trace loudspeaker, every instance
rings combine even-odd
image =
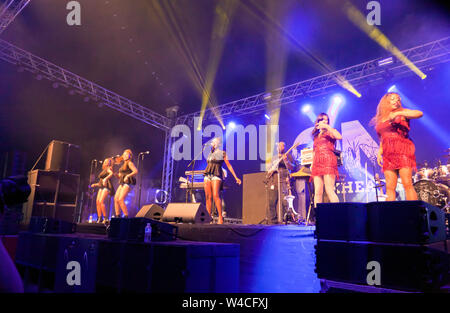
[[[45,170],[65,172],[75,174],[79,174],[80,170],[80,150],[79,146],[64,142],[55,140],[54,140],[49,144],[45,166]]]
[[[368,221],[366,204],[362,203],[318,203],[316,210],[316,229],[315,234],[318,239],[360,241],[364,241],[368,240],[368,234],[367,227]]]
[[[369,239],[371,241],[382,242],[426,244],[446,240],[445,214],[441,209],[423,201],[394,201],[390,202],[373,202],[367,204]]]
[[[316,271],[318,278],[362,285],[367,285],[367,278],[377,274],[381,282],[377,287],[409,291],[434,291],[447,284],[449,280],[449,269],[448,240],[426,245],[406,244],[393,244],[369,242],[353,242],[318,240],[316,248]],[[369,262],[377,261],[377,265],[373,263],[368,267]]]
[[[30,221],[29,227],[29,231],[33,233],[41,233],[62,234],[75,233],[76,229],[76,225],[77,224],[45,217],[33,216]]]
[[[143,217],[159,221],[161,220],[165,210],[158,205],[156,204],[150,204],[148,205],[144,205],[139,211],[136,215],[135,217]]]
[[[59,240],[59,246],[57,252],[57,262],[55,274],[55,293],[90,293],[95,292],[96,288],[97,265],[98,257],[98,247],[101,241],[100,239],[84,238],[67,236],[61,236]]]
[[[242,210],[243,224],[258,224],[262,222],[266,219],[267,198],[266,187],[263,182],[266,177],[266,172],[260,172],[256,173],[247,174],[243,175],[243,205]]]
[[[199,203],[169,203],[167,207],[164,212],[163,216],[162,221],[166,222],[189,223],[209,223],[212,219],[208,212],[203,204]]]
[[[115,240],[123,240],[140,242],[144,242],[145,228],[148,222],[151,224],[152,232],[152,241],[169,241],[176,240],[178,233],[178,227],[170,224],[146,218],[114,218],[110,220],[110,225],[108,229],[108,238]]]
[[[28,200],[23,206],[24,217],[22,221],[23,224],[29,224],[31,216],[40,216],[72,222],[74,221],[80,177],[79,175],[53,171],[33,170],[28,173],[28,183],[32,189],[29,195]]]

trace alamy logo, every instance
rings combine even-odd
[[[71,1],[67,3],[66,8],[66,9],[71,11],[67,14],[67,15],[66,19],[67,23],[70,27],[75,25],[80,26],[81,24],[81,6],[79,2],[77,1]]]
[[[367,23],[372,26],[375,25],[381,25],[381,6],[379,2],[380,1],[369,1],[366,7],[368,11],[369,9],[370,11],[367,16]]]
[[[381,285],[381,267],[379,262],[375,261],[371,261],[367,263],[366,269],[371,271],[367,274],[366,281],[368,285],[372,286],[376,285],[377,286]]]
[[[69,286],[75,286],[73,285],[80,286],[81,284],[81,266],[79,262],[75,261],[70,261],[69,263],[68,261],[66,268],[69,272],[66,277],[66,281]]]

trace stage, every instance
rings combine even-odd
[[[178,239],[186,244],[190,242],[230,243],[239,244],[240,249],[239,266],[239,287],[238,292],[251,293],[315,293],[320,291],[320,283],[314,270],[315,264],[315,256],[314,247],[316,243],[314,236],[315,226],[283,225],[274,225],[212,224],[175,224],[178,228]],[[102,234],[106,237],[106,227],[102,225],[82,223],[78,225],[77,230],[79,234],[84,233]]]

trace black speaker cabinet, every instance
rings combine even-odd
[[[97,265],[98,257],[98,247],[101,240],[90,238],[84,238],[72,236],[60,236],[59,245],[57,255],[57,263],[55,275],[55,292],[60,293],[90,293],[95,292],[96,288]]]
[[[391,202],[372,202],[367,204],[369,239],[370,241],[383,242],[426,244],[441,241],[446,239],[445,213],[441,209],[423,201],[395,201]]]
[[[115,240],[125,240],[129,241],[142,242],[144,241],[145,229],[146,225],[150,223],[152,230],[152,241],[169,241],[176,240],[178,233],[178,227],[167,223],[146,218],[137,218],[112,218],[108,230],[108,238]]]
[[[21,224],[28,225],[32,216],[42,216],[74,223],[76,205],[79,186],[80,176],[78,175],[60,172],[39,170],[35,170],[28,173],[28,183],[31,188],[31,192],[26,203],[24,203],[23,209],[24,217]]]
[[[366,204],[362,203],[318,203],[316,210],[316,230],[315,232],[317,239],[341,240],[362,241],[368,240],[368,234],[367,227],[368,221]]]
[[[258,224],[264,221],[266,217],[267,197],[265,184],[263,182],[266,176],[266,172],[260,172],[256,173],[247,174],[243,175],[243,205],[242,210],[243,224]]]
[[[161,220],[164,213],[164,209],[158,205],[156,204],[151,204],[147,205],[144,205],[139,211],[136,215],[135,217],[143,217],[159,221]]]
[[[45,170],[52,171],[58,171],[75,174],[80,174],[80,150],[79,146],[61,141],[54,140],[49,144],[45,166]]]
[[[318,278],[362,285],[368,285],[367,277],[374,268],[368,265],[369,262],[377,262],[380,285],[375,287],[394,289],[408,291],[430,291],[437,290],[449,282],[449,267],[448,240],[426,245],[362,242],[353,242],[318,240],[316,248],[316,271]]]
[[[208,212],[203,204],[199,203],[169,203],[167,207],[164,212],[163,216],[162,221],[166,222],[189,223],[209,223],[212,219]]]

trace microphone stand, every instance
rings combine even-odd
[[[191,182],[189,182],[189,176],[188,179],[186,191],[186,203],[188,203],[188,200],[190,196],[192,199],[192,193],[194,185],[194,172],[196,159],[198,156],[202,154],[208,142],[204,144],[202,150],[196,155],[192,161],[188,164],[187,168],[188,170],[192,163],[192,169]],[[189,186],[190,184],[190,188]]]
[[[140,152],[138,156],[138,167],[137,165],[139,176],[139,180],[138,197],[138,211],[140,210],[141,196],[142,177],[142,174],[140,170],[140,161],[142,156],[142,162],[144,158],[145,153],[146,154],[148,153],[144,152]]]
[[[97,169],[98,162],[96,159],[92,159],[94,160],[91,160],[90,173],[88,183],[88,189],[90,190],[90,186],[92,183],[91,179],[93,174],[93,164],[95,164],[95,169]],[[92,211],[94,196],[95,192],[92,192],[90,191],[90,197],[91,197],[89,205],[89,215],[93,214],[92,213]]]

